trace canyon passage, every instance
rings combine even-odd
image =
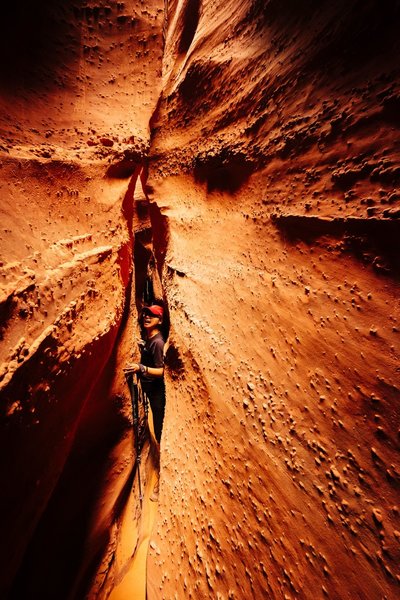
[[[393,600],[399,596],[400,572],[399,360],[400,180],[399,2],[366,0],[216,0],[46,1],[34,3],[24,0],[4,6],[0,26],[0,297],[1,517],[0,597],[14,600],[305,599]],[[139,312],[149,300],[164,305],[166,409],[161,442],[159,501],[150,501],[158,471],[142,402],[138,402],[138,427],[134,427],[131,396],[122,369],[139,359]]]

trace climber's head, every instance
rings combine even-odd
[[[162,325],[163,317],[164,312],[162,307],[158,305],[152,305],[150,306],[146,306],[142,309],[141,316],[140,320],[142,325],[146,330],[158,328]]]

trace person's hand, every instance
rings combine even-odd
[[[125,368],[123,369],[125,373],[126,374],[131,373],[135,373],[139,371],[140,371],[140,369],[139,364],[135,363],[131,363],[133,364],[127,364]]]

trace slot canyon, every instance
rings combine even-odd
[[[400,595],[400,359],[400,190],[400,2],[396,0],[70,0],[20,1],[4,5],[0,27],[0,298],[1,514],[0,597],[9,600],[215,600],[282,599],[393,600]],[[165,357],[166,409],[161,445],[159,502],[149,500],[156,473],[150,439],[142,420],[143,448],[137,461],[131,398],[122,369],[138,358],[139,316],[147,290],[164,305],[168,330]]]

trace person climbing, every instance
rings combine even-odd
[[[162,333],[163,312],[163,307],[155,304],[144,307],[141,313],[139,321],[143,333],[144,341],[141,345],[141,354],[140,363],[136,363],[127,366],[126,371],[137,373],[141,383],[142,390],[146,395],[149,400],[153,418],[154,431],[156,442],[155,448],[157,472],[157,481],[150,499],[153,501],[158,501],[159,487],[160,453],[160,444],[165,411],[165,404],[164,359],[164,346],[165,342]]]

